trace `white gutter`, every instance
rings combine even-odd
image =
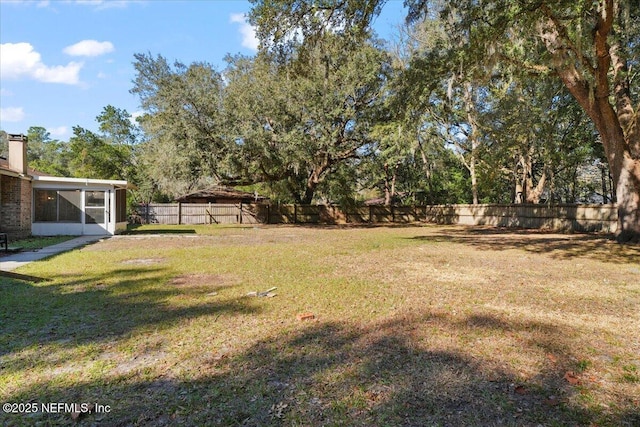
[[[31,178],[35,181],[46,182],[69,183],[78,184],[87,186],[92,185],[111,185],[123,188],[127,188],[128,184],[126,180],[112,180],[98,179],[76,178],[59,177],[47,176],[34,176]]]

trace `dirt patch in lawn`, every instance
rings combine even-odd
[[[204,287],[211,288],[222,288],[227,287],[236,283],[235,278],[216,274],[186,274],[184,275],[178,276],[171,280],[169,284],[183,288],[200,288]]]

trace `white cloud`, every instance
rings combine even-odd
[[[83,65],[83,63],[71,62],[65,66],[43,67],[34,70],[33,75],[36,80],[47,83],[58,83],[76,85],[80,83],[79,78],[79,72]]]
[[[64,126],[58,126],[60,127],[47,128],[47,131],[54,137],[61,137],[65,136],[69,133],[68,131],[68,127]]]
[[[137,126],[138,124],[138,118],[139,118],[145,115],[145,112],[143,111],[136,111],[132,113],[131,113],[129,117],[129,121],[134,125]]]
[[[19,122],[23,120],[25,116],[25,114],[22,107],[9,107],[5,108],[0,108],[0,122]]]
[[[70,62],[66,65],[50,66],[45,65],[41,59],[41,55],[35,50],[31,44],[23,42],[21,43],[6,43],[0,45],[0,56],[2,60],[0,63],[0,75],[2,79],[8,79],[31,78],[38,81],[48,83],[57,83],[73,85],[79,84],[79,73],[84,63]]]
[[[84,56],[93,57],[102,55],[108,53],[115,51],[113,44],[107,41],[101,42],[94,40],[84,40],[72,45],[68,46],[63,49],[63,52],[69,55],[74,56]]]
[[[49,6],[50,1],[48,0],[0,0],[0,3],[10,4],[29,5],[35,4],[37,8],[41,8]]]
[[[125,8],[131,3],[138,3],[142,0],[64,0],[64,3],[76,4],[82,6],[89,6],[99,10],[115,8]],[[48,7],[52,5],[50,0],[0,0],[0,3],[10,4],[25,5],[29,6],[34,5],[39,8]]]
[[[134,3],[139,3],[139,1],[133,0],[76,0],[74,3],[81,5],[93,6],[97,9],[100,10],[118,8],[126,8],[129,4]]]
[[[4,59],[0,62],[1,74],[4,78],[16,78],[22,75],[27,74],[39,67],[44,66],[41,62],[41,57],[39,53],[35,52],[30,44],[26,43],[20,43],[14,44],[10,43],[0,44],[0,56]]]
[[[255,28],[247,22],[246,15],[240,13],[230,14],[230,22],[240,24],[239,32],[242,36],[242,40],[241,45],[244,47],[254,51],[258,50],[259,43],[259,39],[257,38]]]
[[[0,88],[0,96],[13,96],[13,92],[5,88]]]

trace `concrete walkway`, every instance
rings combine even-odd
[[[89,244],[108,237],[110,236],[82,236],[54,245],[45,247],[35,251],[28,251],[20,252],[10,255],[0,257],[0,270],[5,271],[12,271],[28,263],[39,260],[64,252]]]

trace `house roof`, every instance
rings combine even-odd
[[[90,179],[84,178],[74,178],[54,176],[28,167],[28,175],[25,179],[30,179],[34,181],[76,184],[89,185],[112,185],[119,188],[126,188],[130,189],[136,187],[123,180]],[[20,173],[10,168],[8,160],[4,157],[0,157],[0,173],[7,175],[18,177],[22,176]]]
[[[7,175],[16,176],[20,176],[20,173],[10,168],[9,161],[5,158],[0,156],[0,172]],[[28,167],[28,175],[31,176],[51,176],[49,175],[34,169]]]
[[[194,199],[217,199],[221,198],[228,199],[252,199],[258,201],[268,200],[268,198],[257,194],[234,189],[233,187],[220,186],[218,185],[184,195],[175,199],[180,202],[182,202]]]
[[[78,178],[61,177],[47,176],[33,176],[33,180],[36,182],[50,183],[51,182],[59,184],[60,183],[83,185],[87,186],[90,185],[110,185],[119,188],[135,188],[135,186],[129,184],[124,180],[98,179]]]

